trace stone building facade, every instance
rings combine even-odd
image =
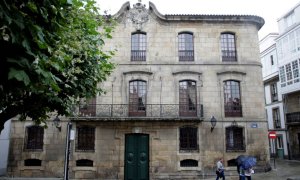
[[[148,9],[141,2],[131,6],[126,2],[115,16],[117,23],[112,40],[106,41],[107,50],[117,49],[116,55],[112,59],[118,66],[106,82],[100,85],[108,92],[104,95],[84,102],[75,112],[74,117],[66,118],[61,117],[61,131],[50,124],[48,129],[40,129],[27,122],[13,121],[9,174],[15,176],[63,177],[63,173],[66,127],[67,122],[72,122],[72,128],[75,132],[75,140],[71,142],[70,167],[70,177],[77,179],[193,179],[214,175],[216,160],[223,157],[229,173],[236,174],[235,159],[240,154],[256,156],[258,169],[268,168],[269,160],[267,125],[264,108],[264,96],[257,33],[264,23],[263,19],[257,16],[239,15],[162,15],[150,1]]]

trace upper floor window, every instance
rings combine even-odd
[[[196,116],[197,114],[197,97],[196,82],[189,80],[184,80],[179,83],[179,115],[182,116]]]
[[[231,80],[227,80],[229,81],[224,81],[224,101],[225,117],[242,117],[242,108],[240,90],[240,83],[237,81]]]
[[[245,150],[244,142],[244,138],[243,129],[242,127],[232,126],[226,128],[226,150],[229,151],[241,151]]]
[[[198,150],[197,136],[197,132],[199,130],[195,127],[181,127],[180,130],[180,150]]]
[[[43,148],[44,129],[43,127],[37,126],[30,126],[26,128],[26,134],[25,149],[30,150],[42,150]]]
[[[273,55],[270,56],[271,65],[274,65]]]
[[[237,61],[236,54],[235,36],[234,34],[230,33],[222,33],[221,36],[221,45],[222,57],[222,61]]]
[[[281,128],[280,116],[279,109],[280,108],[274,108],[273,110],[272,108],[272,113],[274,125],[274,128]]]
[[[277,84],[278,83],[274,83],[270,85],[271,97],[272,102],[274,102],[278,101],[277,85]]]
[[[95,149],[95,128],[93,127],[87,126],[83,126],[81,127],[77,127],[77,131],[76,146],[76,150],[81,151],[94,151]]]
[[[192,33],[188,33],[184,32],[186,33],[181,33],[178,35],[178,39],[179,47],[178,46],[179,61],[194,61],[194,48],[193,35]]]
[[[138,80],[134,80],[129,82],[129,116],[145,116],[146,114],[146,103],[147,89],[147,85],[145,81]]]
[[[133,33],[131,37],[131,61],[146,61],[146,52],[147,44],[146,37],[147,37],[145,33]]]
[[[85,116],[95,116],[96,114],[96,98],[87,99],[83,98],[81,99],[80,100],[80,104],[79,109],[80,115]]]

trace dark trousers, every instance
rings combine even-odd
[[[250,180],[251,180],[251,176],[244,176],[240,175],[239,178],[239,180],[247,180],[245,179]]]
[[[222,171],[217,175],[216,180],[219,180],[219,178],[223,178],[221,179],[225,180],[225,178],[224,171]]]

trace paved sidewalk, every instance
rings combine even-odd
[[[252,180],[300,180],[300,161],[290,160],[275,159],[275,164],[276,168],[274,168],[274,162],[272,158],[270,162],[271,163],[272,169],[271,171],[264,173],[265,172],[260,173],[256,173],[252,175]],[[240,178],[237,176],[226,176],[226,180],[237,180]],[[217,178],[213,177],[209,177],[211,178],[207,178],[207,180],[214,180]]]

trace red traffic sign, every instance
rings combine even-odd
[[[276,132],[274,131],[270,131],[268,135],[269,138],[272,139],[276,139]]]

